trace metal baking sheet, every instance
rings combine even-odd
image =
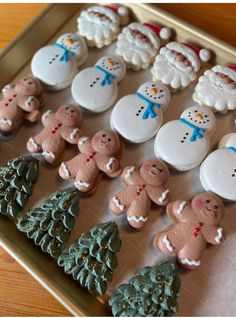
[[[4,217],[0,215],[0,243],[3,247],[74,315],[95,316],[111,315],[106,303],[108,298],[119,284],[125,282],[140,268],[146,265],[152,265],[167,257],[153,249],[152,241],[155,234],[165,228],[170,222],[165,214],[165,209],[152,207],[149,221],[142,231],[136,232],[131,230],[126,224],[125,217],[114,217],[109,213],[108,206],[109,200],[122,186],[119,178],[113,179],[104,178],[93,196],[81,198],[80,209],[80,214],[70,239],[69,244],[81,234],[96,224],[108,220],[115,220],[118,224],[122,241],[122,248],[118,256],[119,266],[115,271],[113,281],[109,286],[105,297],[94,297],[84,290],[58,267],[55,262],[37,248],[22,234],[17,231],[14,224]],[[235,210],[236,204],[226,204],[226,214],[223,224],[228,236],[223,246],[207,248],[202,257],[202,265],[196,272],[180,272],[182,283],[179,304],[179,315],[186,316],[236,316],[235,298],[236,290],[236,235],[235,231],[236,217]],[[14,42],[1,53],[0,60],[0,86],[17,79],[30,73],[30,60],[36,49],[49,42],[53,43],[62,32],[76,32],[76,19],[83,4],[57,4],[48,6]],[[218,55],[215,62],[223,64],[236,61],[235,49],[153,6],[141,4],[127,4],[131,9],[136,20],[154,22],[169,26],[176,30],[176,39],[180,41],[193,41],[211,49]],[[37,204],[52,192],[60,188],[69,187],[71,183],[63,181],[58,177],[58,168],[47,165],[41,160],[39,178],[25,210]],[[27,140],[41,129],[41,125],[38,123],[33,125],[26,125],[19,130],[16,136],[8,137],[0,137],[0,164],[4,165],[7,160],[25,153]],[[203,190],[199,178],[199,167],[187,172],[172,172],[168,186],[171,191],[171,200],[179,198],[189,199],[195,194]],[[123,166],[139,164],[144,160],[155,158],[153,148],[154,138],[148,142],[139,145],[125,144],[125,154],[121,161]],[[183,91],[173,94],[168,110],[164,113],[164,122],[176,119],[184,109],[194,104],[192,95],[195,83]],[[135,92],[139,85],[146,81],[151,79],[150,69],[138,72],[128,71],[126,76],[119,85],[119,97]],[[103,128],[108,128],[111,109],[103,113],[95,114],[84,112],[84,119],[83,130],[85,135],[90,135]],[[212,140],[213,147],[223,135],[236,130],[234,124],[236,112],[232,111],[225,115],[217,114],[217,128]],[[49,92],[47,105],[44,110],[54,108],[65,102],[73,102],[69,88],[58,92]],[[89,48],[89,57],[82,68],[92,65],[102,56],[115,50],[115,43],[109,47],[101,50],[94,48]],[[76,147],[70,147],[62,160],[67,160],[77,153]],[[12,60],[13,55],[18,58]]]

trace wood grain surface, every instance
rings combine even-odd
[[[69,316],[70,314],[42,287],[19,265],[5,252],[0,247],[0,316]],[[236,4],[221,4],[157,4],[162,8],[179,17],[197,26],[236,47]],[[0,49],[6,46],[31,19],[45,7],[45,4],[0,4]]]

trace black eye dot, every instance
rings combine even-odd
[[[71,113],[74,113],[74,110],[71,110]]]
[[[144,106],[142,106],[141,109],[144,109]]]
[[[197,113],[199,111],[195,110],[194,112]]]
[[[214,209],[218,209],[218,206],[216,205],[214,205]]]
[[[164,90],[160,90],[161,94],[163,91]]]
[[[94,84],[96,84],[95,80],[93,83]]]
[[[66,107],[66,110],[70,109],[68,108],[70,107]]]
[[[234,169],[234,172],[236,172],[236,169]]]
[[[154,83],[152,86],[153,87],[155,87]]]
[[[188,131],[186,134],[187,135],[189,135]]]
[[[139,116],[138,112],[136,115],[137,116]]]
[[[108,138],[109,143],[111,140],[111,138]]]
[[[235,177],[235,174],[232,174],[232,177]]]
[[[206,121],[209,122],[209,120]]]
[[[138,113],[142,112],[140,111],[142,110],[138,110]]]
[[[92,83],[91,85],[90,83],[90,87],[93,87]]]
[[[102,137],[106,137],[106,134],[103,134]]]
[[[193,121],[196,122],[197,122],[197,120]]]
[[[52,61],[50,61],[49,64],[52,64]]]
[[[206,201],[207,204],[211,202],[210,201],[208,198]]]
[[[152,95],[149,96],[152,97]]]
[[[188,113],[191,114],[191,112]]]
[[[99,80],[99,77],[97,77],[96,80]]]
[[[158,169],[160,173],[161,171],[162,173],[163,169]]]
[[[181,143],[184,143],[184,140],[181,140]]]
[[[205,118],[209,117],[207,116],[209,115],[205,115]]]

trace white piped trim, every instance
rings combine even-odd
[[[51,158],[55,159],[55,154],[53,152],[45,151],[41,153],[43,154],[42,155],[47,158],[51,157]]]
[[[183,211],[185,207],[187,202],[186,201],[182,201],[179,206],[177,210],[176,209],[176,213],[180,215]]]
[[[160,37],[161,38],[165,40],[168,40],[170,38],[171,34],[171,30],[169,28],[165,27],[161,28],[159,35]]]
[[[109,171],[110,170],[112,169],[112,165],[115,160],[115,158],[110,158],[107,164],[106,163],[106,167]]]
[[[162,240],[165,245],[170,252],[173,252],[174,249],[169,240],[167,236],[168,235],[165,235]]]
[[[70,135],[70,137],[73,141],[75,139],[77,132],[78,134],[79,129],[77,128],[75,128]]]
[[[125,178],[127,178],[131,177],[134,171],[135,171],[135,167],[133,166],[128,169],[127,170],[126,175],[125,173]]]
[[[5,85],[2,90],[2,92],[4,92],[10,89],[11,87],[12,89],[12,85],[10,84],[6,85]]]
[[[112,199],[112,201],[115,203],[116,207],[117,207],[121,210],[119,211],[124,211],[125,207],[125,205],[121,204],[118,198],[114,196]]]
[[[37,149],[39,147],[40,147],[38,143],[37,143],[33,137],[32,136],[29,140],[30,144],[31,142],[33,146]]]
[[[183,259],[180,260],[182,264],[186,264],[192,266],[192,265],[196,266],[200,266],[201,263],[200,260],[195,261],[197,260],[191,260],[187,258]]]
[[[35,99],[34,96],[29,96],[25,102],[25,106],[30,107],[31,106],[30,103]]]
[[[166,198],[170,190],[168,189],[162,193],[159,199],[159,202],[162,203]]]
[[[80,137],[78,144],[80,145],[84,145],[89,138],[87,137],[82,137],[81,139]]]
[[[218,235],[215,237],[215,241],[219,244],[223,236],[223,228],[218,228],[217,231]]]
[[[0,120],[0,123],[7,124],[10,126],[12,126],[12,120],[11,119],[3,118]]]
[[[64,161],[63,163],[62,161],[61,166],[63,169],[66,175],[66,177],[70,177],[71,176],[70,169],[69,171],[68,167]]]
[[[47,119],[47,118],[52,111],[53,110],[47,110],[42,116],[43,121],[44,120]]]
[[[148,217],[142,217],[144,216],[139,217],[133,216],[127,216],[127,220],[130,221],[134,221],[138,223],[141,222],[146,222],[148,219]]]
[[[205,49],[201,49],[199,53],[199,56],[202,61],[205,62],[209,61],[209,60],[211,56],[211,54],[209,50]]]
[[[86,188],[89,188],[90,187],[90,183],[84,182],[86,181],[78,180],[74,182],[74,184],[77,188],[77,186],[82,186]]]

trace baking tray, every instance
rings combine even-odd
[[[107,303],[107,299],[117,285],[127,281],[134,273],[139,268],[146,265],[152,265],[167,257],[155,251],[152,245],[153,235],[171,223],[166,216],[164,209],[152,208],[149,222],[142,231],[138,232],[131,231],[126,225],[124,218],[115,218],[109,214],[108,203],[111,196],[122,187],[119,177],[112,181],[104,178],[95,194],[90,197],[81,199],[80,214],[70,239],[70,244],[78,236],[96,224],[114,218],[118,224],[122,241],[122,248],[118,256],[119,266],[114,272],[114,279],[108,288],[107,295],[103,297],[94,297],[84,290],[58,267],[55,262],[33,245],[22,233],[18,232],[13,222],[0,215],[0,245],[13,257],[38,281],[68,309],[73,315],[94,316],[102,316],[111,315]],[[236,255],[236,236],[235,232],[236,216],[235,212],[236,204],[227,204],[226,208],[227,212],[223,224],[228,236],[223,246],[208,248],[203,255],[201,268],[194,272],[181,272],[182,283],[179,304],[179,315],[198,316],[236,316],[236,310]],[[0,54],[0,87],[25,75],[30,74],[30,60],[35,51],[49,42],[53,43],[59,34],[76,31],[76,19],[85,4],[51,4]],[[236,61],[236,53],[234,48],[169,14],[153,5],[141,4],[127,4],[133,14],[133,18],[142,22],[146,21],[159,23],[170,27],[175,30],[177,40],[194,42],[210,49],[217,54],[212,62],[224,64]],[[70,186],[70,183],[60,180],[57,173],[57,168],[50,167],[41,161],[39,178],[25,210],[37,204],[56,189]],[[19,130],[16,136],[8,137],[0,137],[0,164],[3,165],[8,160],[26,152],[25,144],[29,137],[40,130],[40,122],[35,125],[26,125]],[[199,179],[199,166],[191,171],[183,173],[172,172],[168,186],[172,193],[171,199],[182,198],[189,199],[202,189]],[[192,95],[195,82],[183,91],[172,95],[172,99],[168,110],[164,113],[164,122],[178,118],[183,109],[193,104]],[[154,158],[153,139],[144,144],[138,145],[125,144],[126,150],[125,155],[122,159],[122,165],[139,164],[146,159]],[[120,83],[119,92],[119,97],[135,92],[141,83],[151,79],[150,69],[136,73],[129,70],[124,80]],[[94,114],[84,113],[85,119],[83,129],[85,134],[91,134],[104,127],[109,129],[109,118],[111,110],[101,114]],[[234,125],[235,111],[223,115],[217,114],[217,129],[212,141],[214,146],[224,134],[235,130]],[[61,91],[48,93],[49,99],[45,109],[54,107],[65,102],[73,102],[69,88]],[[89,58],[82,68],[89,66],[94,63],[101,56],[114,51],[115,43],[109,47],[101,50],[89,48]],[[69,147],[65,160],[77,153],[76,149]]]

